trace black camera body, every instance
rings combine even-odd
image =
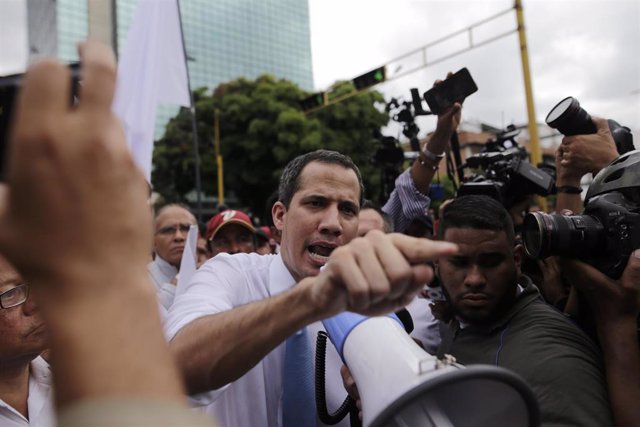
[[[525,150],[517,145],[513,139],[519,133],[511,126],[494,141],[489,141],[486,145],[486,150],[493,150],[474,155],[467,158],[464,167],[482,169],[484,174],[476,174],[460,186],[457,192],[457,196],[472,195],[485,195],[500,201],[505,207],[509,208],[530,195],[535,194],[546,196],[553,191],[555,180],[549,173],[530,164],[527,160],[527,154]]]
[[[632,252],[640,246],[640,179],[640,151],[632,151],[614,161],[596,176],[587,193],[584,213],[580,215],[567,216],[556,214],[547,214],[539,212],[530,213],[525,216],[523,228],[523,238],[525,250],[528,256],[537,259],[555,255],[578,258],[593,266],[608,276],[615,279],[620,277]]]
[[[577,99],[571,97],[567,97],[554,106],[546,117],[546,123],[566,136],[585,134],[593,134],[597,132],[597,128],[588,112],[583,109]],[[628,127],[622,126],[614,120],[608,118],[608,124],[618,152],[621,155],[631,151],[635,150],[632,133]]]
[[[640,244],[640,206],[628,198],[621,192],[613,192],[594,197],[589,200],[582,215],[565,216],[557,214],[546,214],[539,212],[530,213],[525,216],[523,237],[526,254],[533,258],[544,258],[554,255],[579,258],[615,280],[621,276],[630,255]]]

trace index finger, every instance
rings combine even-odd
[[[102,111],[111,111],[111,107],[115,91],[116,79],[116,64],[115,57],[112,50],[106,45],[97,41],[88,41],[80,45],[79,49],[82,65],[82,70],[83,80],[80,92],[80,109],[88,109]]]
[[[63,113],[68,109],[71,79],[69,69],[56,60],[46,59],[35,64],[29,68],[22,82],[22,87],[17,98],[14,122],[14,131],[21,131],[31,129],[37,124],[48,123],[47,117],[53,112]]]
[[[451,256],[458,252],[458,245],[448,242],[431,240],[424,238],[416,238],[402,234],[394,233],[390,235],[393,243],[411,264],[423,263],[429,261],[442,257]]]

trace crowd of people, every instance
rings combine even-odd
[[[347,155],[327,150],[312,151],[292,159],[284,169],[271,210],[273,227],[257,227],[247,212],[224,208],[208,221],[191,252],[186,238],[198,221],[186,205],[170,204],[151,212],[147,203],[148,186],[130,157],[122,129],[111,109],[116,76],[113,52],[96,41],[82,45],[83,83],[78,106],[68,106],[69,73],[63,65],[46,60],[31,67],[25,78],[13,124],[6,185],[0,187],[0,417],[0,426],[158,425],[285,426],[325,425],[316,416],[312,379],[316,336],[323,329],[322,320],[346,311],[372,316],[401,311],[408,333],[426,351],[439,357],[450,355],[463,365],[486,364],[507,368],[526,380],[538,400],[542,425],[629,426],[640,425],[640,349],[637,326],[640,309],[640,249],[633,252],[620,279],[615,280],[578,259],[557,257],[527,263],[509,210],[491,197],[476,195],[458,197],[444,204],[436,222],[430,215],[429,187],[461,119],[462,105],[458,102],[439,116],[435,130],[412,165],[398,177],[389,200],[380,208],[366,199],[359,169]],[[583,175],[600,171],[619,156],[605,120],[594,118],[598,133],[565,137],[556,155],[557,188],[577,188]],[[328,346],[326,357],[326,398],[329,408],[338,408],[348,393],[360,405],[357,386],[336,350]],[[578,213],[583,209],[579,192],[560,191],[555,210]],[[183,258],[191,253],[198,268],[189,278],[181,268]],[[445,300],[430,300],[425,294],[425,285],[440,285]]]

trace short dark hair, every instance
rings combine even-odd
[[[300,184],[300,175],[305,166],[313,161],[329,164],[334,164],[339,165],[354,171],[357,177],[359,184],[360,194],[359,205],[363,205],[364,195],[364,187],[360,171],[351,158],[338,152],[321,149],[298,156],[290,161],[286,166],[281,176],[278,191],[278,199],[288,208],[295,193],[299,190]]]
[[[470,195],[457,198],[444,207],[443,213],[438,226],[438,235],[442,240],[447,228],[461,228],[485,230],[502,231],[506,233],[508,241],[515,244],[515,237],[514,226],[510,215],[503,205],[491,197],[479,195]]]

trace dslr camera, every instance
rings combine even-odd
[[[590,115],[580,105],[577,99],[568,96],[551,109],[545,120],[550,127],[556,129],[564,135],[569,136],[583,134],[592,134],[597,132],[596,126],[593,122]],[[619,155],[635,150],[632,133],[628,127],[622,126],[617,122],[609,118],[607,121]]]
[[[457,196],[470,195],[487,195],[499,201],[508,209],[530,195],[534,194],[545,196],[552,193],[555,184],[554,169],[545,170],[535,167],[528,162],[526,150],[518,146],[514,138],[521,132],[511,124],[506,130],[499,134],[495,140],[488,141],[481,153],[468,157],[462,168],[482,169],[483,173],[473,175],[458,188]]]
[[[523,227],[523,238],[525,250],[528,256],[537,259],[555,255],[578,258],[593,266],[611,278],[616,279],[620,277],[632,252],[640,246],[640,150],[629,152],[619,157],[597,174],[589,187],[585,200],[585,209],[583,214],[569,216],[537,212],[529,213],[525,216]]]

